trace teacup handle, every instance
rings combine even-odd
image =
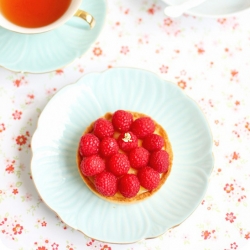
[[[94,17],[85,11],[79,9],[79,10],[73,15],[79,17],[86,21],[89,25],[91,29],[95,26],[95,21]]]

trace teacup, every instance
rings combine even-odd
[[[93,28],[95,23],[94,17],[90,14],[83,10],[79,9],[79,8],[83,0],[58,0],[54,1],[48,0],[6,0],[0,0],[0,26],[12,31],[20,33],[31,34],[40,33],[52,30],[60,26],[66,22],[74,16],[80,17],[84,20],[89,24],[90,28]]]

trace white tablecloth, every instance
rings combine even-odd
[[[64,68],[44,74],[15,73],[0,67],[0,249],[5,246],[13,250],[90,250],[94,249],[101,250],[213,250],[250,249],[250,24],[250,12],[238,16],[225,18],[205,18],[186,15],[176,19],[167,18],[163,13],[164,4],[155,0],[146,0],[128,1],[115,0],[107,2],[108,8],[107,19],[100,36],[85,55]],[[172,81],[199,104],[209,122],[213,134],[215,163],[208,190],[201,204],[191,216],[179,226],[169,230],[163,235],[157,238],[126,245],[119,245],[101,242],[91,239],[66,225],[42,202],[33,183],[30,171],[31,152],[30,143],[38,118],[48,101],[65,85],[73,83],[86,74],[92,72],[101,72],[112,67],[134,67],[149,70],[158,74],[164,79]]]

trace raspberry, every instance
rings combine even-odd
[[[150,191],[151,191],[157,187],[159,185],[160,181],[160,174],[156,171],[150,167],[146,166],[139,170],[137,176],[140,182],[140,185]]]
[[[136,169],[143,167],[147,165],[149,160],[149,151],[142,147],[138,147],[130,151],[129,155],[129,159],[131,166],[132,167]]]
[[[133,121],[133,117],[132,114],[126,111],[122,110],[117,110],[113,115],[112,119],[112,123],[115,129],[116,129],[120,132],[127,132],[129,130],[130,126],[131,125]]]
[[[118,152],[119,148],[119,147],[116,140],[114,138],[110,137],[106,137],[101,141],[100,146],[100,151],[102,156],[107,157],[108,157]]]
[[[99,149],[99,146],[100,142],[98,138],[95,135],[91,134],[88,133],[88,134],[83,135],[80,140],[80,148],[79,146],[80,154],[83,156],[90,156],[98,153]]]
[[[136,175],[132,174],[126,174],[120,178],[118,184],[118,188],[120,192],[123,196],[127,198],[131,198],[135,196],[136,196],[139,191],[140,187],[140,183]]]
[[[169,157],[168,153],[164,150],[160,150],[158,151],[152,152],[150,156],[149,162],[149,166],[150,166],[154,169],[160,173],[162,173],[167,172],[169,165]]]
[[[160,135],[156,134],[149,134],[151,135],[147,135],[143,140],[142,146],[148,150],[151,151],[160,150],[164,145],[164,140]]]
[[[86,176],[93,176],[103,171],[104,171],[105,167],[105,163],[103,159],[97,155],[91,155],[93,156],[86,157],[81,161],[80,168],[82,173]]]
[[[155,129],[155,125],[153,120],[149,117],[141,117],[137,119],[132,123],[130,128],[133,133],[137,136],[137,138],[141,139],[148,135],[153,133]]]
[[[128,158],[125,154],[119,153],[115,153],[117,154],[112,155],[109,161],[109,169],[114,175],[119,176],[125,174],[129,171],[130,165]]]
[[[114,196],[117,191],[117,178],[111,173],[104,171],[103,172],[95,176],[94,181],[95,187],[98,192],[104,196],[108,197],[113,196]]]
[[[138,147],[138,140],[137,138],[132,132],[128,131],[129,132],[124,132],[119,135],[118,140],[118,144],[121,150],[122,149],[124,151],[129,151],[137,147]]]
[[[103,118],[100,118],[95,121],[94,126],[93,132],[99,139],[103,139],[105,137],[109,137],[113,136],[114,132],[114,130],[113,126],[111,122]]]

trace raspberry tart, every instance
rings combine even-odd
[[[144,114],[136,112],[122,110],[118,110],[113,113],[107,113],[90,124],[85,130],[80,139],[77,154],[77,164],[79,172],[84,182],[90,190],[100,197],[111,202],[128,204],[141,201],[153,195],[160,189],[167,179],[171,171],[173,159],[172,147],[166,132],[161,125],[148,116]]]

